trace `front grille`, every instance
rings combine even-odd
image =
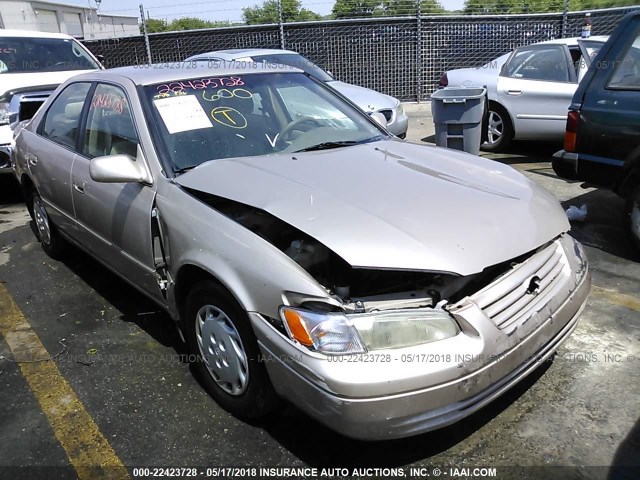
[[[570,277],[570,269],[562,246],[556,241],[518,265],[476,294],[471,298],[495,324],[500,330],[522,323],[528,319],[536,312],[544,308],[553,297],[559,284]]]
[[[387,121],[388,122],[390,122],[392,118],[393,115],[393,111],[391,110],[380,110],[380,113],[382,113]]]

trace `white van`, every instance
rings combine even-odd
[[[11,157],[13,141],[13,130],[20,121],[30,119],[48,96],[58,85],[76,74],[103,68],[99,61],[79,42],[72,37],[64,34],[0,29],[0,174],[11,172]]]

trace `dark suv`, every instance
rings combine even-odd
[[[553,165],[554,171],[563,178],[584,181],[594,185],[610,189],[627,200],[626,207],[629,232],[636,246],[640,249],[640,11],[625,16],[612,35],[594,59],[574,95],[567,120],[564,149],[554,154]]]

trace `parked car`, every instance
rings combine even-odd
[[[102,68],[97,59],[80,43],[68,35],[60,34],[0,29],[0,40],[3,44],[0,48],[0,175],[11,172],[11,162],[13,139],[13,131],[17,123],[31,118],[51,92],[62,82],[74,75],[83,71],[94,70]]]
[[[400,138],[405,138],[408,127],[408,118],[399,100],[395,98],[370,89],[335,80],[332,75],[298,53],[293,51],[274,49],[230,49],[203,53],[189,57],[184,61],[197,61],[214,62],[218,60],[243,63],[250,62],[262,62],[299,68],[335,89],[367,113],[378,112],[382,113],[386,119],[388,131]],[[299,102],[303,103],[307,100],[300,97]]]
[[[383,439],[413,435],[460,420],[502,394],[548,358],[575,327],[591,286],[588,264],[582,247],[568,235],[568,219],[554,196],[506,165],[448,149],[408,143],[389,135],[374,119],[346,101],[331,88],[298,69],[258,65],[213,68],[204,63],[173,69],[121,68],[77,76],[61,86],[17,137],[17,167],[43,249],[52,256],[61,256],[66,241],[84,249],[110,269],[169,311],[185,338],[204,386],[223,408],[241,417],[256,417],[272,411],[281,396],[335,430],[358,439]],[[306,112],[288,108],[302,91],[308,100]]]
[[[573,180],[580,180],[612,190],[627,200],[626,213],[628,231],[636,246],[640,249],[640,12],[635,12],[625,17],[595,58],[574,96],[568,114],[564,149],[554,155],[553,168],[559,176]]]
[[[587,39],[572,38],[553,40],[520,47],[478,68],[467,68],[448,71],[442,75],[438,86],[486,86],[489,104],[488,130],[483,149],[487,151],[503,151],[515,140],[537,140],[562,141],[568,108],[579,81],[584,75],[593,58],[608,37],[594,37]]]

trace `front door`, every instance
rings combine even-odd
[[[136,183],[100,183],[91,179],[89,167],[92,158],[124,154],[140,161],[145,161],[138,157],[138,135],[129,106],[129,99],[122,87],[109,84],[97,84],[87,114],[81,150],[74,161],[71,179],[75,213],[85,246],[108,266],[145,292],[161,300],[161,294],[156,281],[152,250],[151,213],[155,196],[155,187]]]

